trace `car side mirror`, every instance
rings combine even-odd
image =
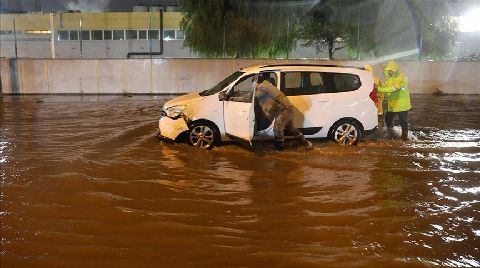
[[[227,101],[229,98],[226,92],[227,91],[223,91],[221,92],[220,92],[218,96],[220,102],[221,101]]]

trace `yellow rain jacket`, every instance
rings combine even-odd
[[[379,92],[378,93],[379,84],[380,86],[380,81],[379,77],[374,74],[374,69],[372,65],[366,64],[364,67],[364,69],[369,71],[372,72],[374,80],[374,85],[376,90],[377,88],[377,113],[378,115],[382,115],[384,113],[383,108],[384,94]]]
[[[388,112],[400,112],[407,111],[411,109],[410,95],[409,94],[407,77],[399,71],[398,66],[394,61],[390,61],[385,68],[384,72],[387,77],[385,83],[381,83],[379,87],[378,91],[383,93],[387,93],[388,105]],[[393,71],[393,75],[389,76],[388,71]]]

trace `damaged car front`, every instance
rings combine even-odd
[[[175,140],[180,134],[188,130],[188,120],[184,112],[186,105],[175,105],[165,108],[165,106],[162,110],[161,115],[159,122],[159,133],[162,138],[166,138],[171,140]]]
[[[219,100],[218,94],[223,90],[228,88],[230,84],[244,74],[243,72],[235,72],[213,87],[207,90],[190,93],[182,96],[177,97],[165,103],[162,112],[159,122],[159,131],[160,137],[175,141],[184,136],[192,145],[209,149],[219,142],[224,134],[223,102]]]

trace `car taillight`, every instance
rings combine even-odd
[[[374,84],[373,90],[370,92],[369,96],[375,104],[376,108],[378,105],[377,89],[377,85]]]

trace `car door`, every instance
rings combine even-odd
[[[254,104],[253,105],[254,92],[256,84],[256,75],[252,74],[243,77],[237,81],[235,85],[230,88],[227,93],[228,100],[224,100],[224,117],[225,133],[231,138],[246,141],[251,144],[251,142],[254,132],[255,123]]]
[[[286,71],[281,73],[281,90],[288,98],[295,108],[294,112],[293,121],[294,126],[300,129],[305,135],[312,135],[321,130],[321,128],[329,127],[330,115],[333,108],[333,100],[328,92],[325,88],[329,86],[325,84],[322,72]]]

